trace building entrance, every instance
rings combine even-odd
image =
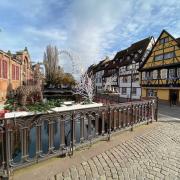
[[[178,90],[177,90],[171,89],[173,90],[169,90],[169,101],[170,105],[177,105],[177,104],[179,101],[179,95]]]

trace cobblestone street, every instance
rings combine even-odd
[[[125,132],[111,138],[115,138],[114,143],[110,144],[108,148],[107,142],[101,142],[101,145],[95,148],[100,148],[100,150],[94,152],[93,147],[88,150],[87,154],[91,152],[93,155],[89,156],[82,153],[82,156],[86,156],[87,159],[82,159],[78,161],[77,159],[68,159],[66,165],[64,164],[65,167],[54,171],[53,167],[46,177],[46,179],[54,180],[67,179],[65,180],[74,179],[88,180],[93,179],[103,179],[101,180],[110,179],[130,180],[153,179],[167,179],[171,180],[180,179],[180,120],[177,115],[173,117],[172,114],[166,114],[164,113],[168,108],[170,112],[170,108],[168,106],[160,106],[160,115],[159,122],[155,122],[149,126],[145,125],[135,128],[134,132]],[[19,173],[13,177],[19,180],[24,179],[28,180],[25,173]],[[45,179],[37,173],[29,179]],[[174,113],[178,114],[179,107],[172,107]],[[68,166],[68,161],[77,161]],[[122,139],[128,134],[129,137],[124,140],[117,140]],[[44,172],[49,171],[47,166]],[[33,170],[27,170],[29,173]],[[57,176],[50,175],[54,173]],[[65,162],[66,158],[62,160]]]

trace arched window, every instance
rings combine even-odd
[[[7,79],[8,75],[7,77],[8,67],[7,66],[7,62],[8,61],[4,60],[2,62],[2,71],[3,69],[2,77],[5,79]]]
[[[2,70],[1,72],[2,66],[2,60],[0,58],[0,79],[2,76],[1,74]]]

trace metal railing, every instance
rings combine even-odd
[[[118,104],[85,109],[71,110],[73,111],[56,112],[47,114],[43,114],[7,119],[1,119],[0,134],[0,171],[3,176],[9,176],[12,170],[26,166],[49,158],[54,156],[58,156],[68,154],[73,155],[73,149],[86,144],[90,144],[94,141],[100,140],[102,137],[109,141],[112,134],[125,128],[128,127],[132,130],[137,123],[144,122],[148,123],[157,120],[157,99],[152,99],[136,102]]]

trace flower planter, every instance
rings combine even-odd
[[[69,106],[70,105],[66,106],[64,105],[60,107],[56,107],[51,109],[51,111],[45,112],[29,112],[25,111],[15,112],[11,112],[5,113],[5,116],[4,117],[6,118],[21,117],[33,115],[39,114],[43,114],[57,112],[69,111],[83,109],[93,108],[97,108],[103,106],[103,104],[101,103],[94,103],[90,104],[86,104],[84,105],[80,104],[76,104]]]
[[[4,118],[6,113],[10,112],[8,111],[10,110],[0,110],[0,118]]]

